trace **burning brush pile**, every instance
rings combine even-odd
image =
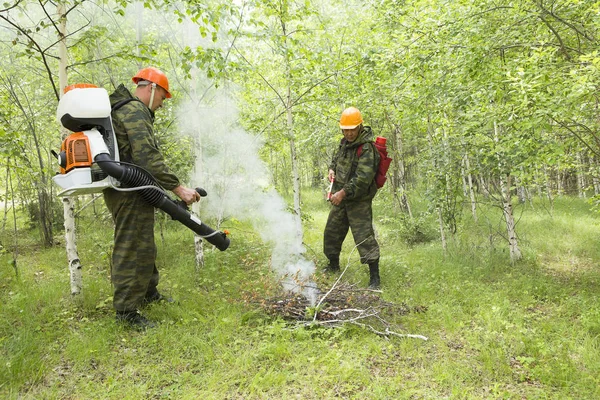
[[[334,328],[349,324],[359,326],[376,334],[387,337],[391,336],[416,338],[427,340],[425,336],[397,333],[389,321],[413,312],[425,312],[427,308],[422,306],[410,307],[404,304],[396,304],[382,300],[378,291],[357,288],[356,285],[338,282],[327,293],[319,293],[316,304],[313,304],[303,295],[286,291],[266,299],[251,302],[258,305],[268,314],[275,317],[281,317],[295,327],[312,327],[316,326]]]

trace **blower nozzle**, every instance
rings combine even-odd
[[[182,206],[177,202],[170,198],[156,186],[154,181],[140,170],[126,165],[122,165],[110,158],[109,154],[101,153],[95,156],[95,161],[104,172],[116,179],[125,187],[130,188],[145,186],[155,186],[141,189],[139,191],[140,196],[151,205],[164,211],[174,219],[180,222],[223,252],[229,247],[230,241],[224,232],[216,231],[205,224],[198,218],[194,215],[187,211],[187,205]],[[200,187],[195,189],[203,198],[207,195],[206,191]]]

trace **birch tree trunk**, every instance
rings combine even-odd
[[[596,196],[600,194],[600,180],[598,176],[598,167],[597,158],[594,156],[590,156],[589,161],[589,171],[590,175],[592,178],[592,182],[594,190],[594,195]]]
[[[13,249],[13,257],[11,263],[15,272],[15,277],[19,280],[19,269],[17,261],[18,259],[18,252],[19,248],[18,243],[18,237],[17,220],[15,200],[15,192],[13,186],[12,176],[9,174],[7,174],[7,184],[10,188],[10,194],[12,207],[13,217],[14,240]],[[8,165],[10,165],[10,158],[8,161]]]
[[[442,247],[444,252],[445,255],[447,251],[447,242],[445,234],[444,224],[443,217],[442,209],[439,207],[437,208],[438,214],[438,219],[441,238]]]
[[[285,56],[285,65],[287,82],[286,109],[286,126],[290,149],[293,190],[294,208],[296,227],[296,234],[301,243],[303,235],[301,220],[301,209],[300,205],[301,201],[300,184],[299,170],[297,152],[295,144],[294,124],[292,110],[293,105],[292,94],[292,76],[287,38],[287,30],[285,22],[281,20],[282,31],[283,35],[283,48]]]
[[[196,234],[194,234],[195,263],[195,267],[196,273],[199,273],[201,269],[205,266],[205,261],[204,242],[200,236]],[[192,207],[193,212],[200,214],[200,207],[201,207],[200,203],[194,203]],[[200,175],[195,175],[198,176]]]
[[[471,204],[471,209],[474,220],[477,222],[477,213],[476,200],[474,188],[473,183],[473,178],[471,172],[470,162],[468,154],[465,154],[464,162],[465,162],[466,173],[468,186],[468,190]]]
[[[192,84],[187,95],[189,101],[197,106],[201,104],[207,92],[202,95],[198,93],[198,86],[197,82],[202,82],[202,78],[197,67],[193,67],[190,72],[191,80]],[[195,48],[200,45],[200,40],[197,33],[197,25],[193,23],[190,19],[186,19],[182,33],[182,39],[183,43],[193,48]],[[194,234],[193,238],[194,242],[194,250],[195,270],[197,276],[205,265],[205,251],[204,242],[199,234]],[[196,140],[194,151],[195,159],[192,176],[198,179],[202,176],[203,156],[202,145],[199,132],[196,132],[194,139]],[[143,24],[141,24],[143,8],[143,4],[139,1],[135,6],[139,8],[138,17],[137,36],[138,44],[141,44],[143,29]],[[191,205],[191,212],[200,216],[202,205],[202,200]],[[193,184],[201,185],[200,181]]]
[[[518,245],[518,242],[515,227],[516,226],[513,213],[512,201],[512,197],[510,189],[511,183],[510,175],[506,175],[506,180],[502,175],[500,179],[500,186],[502,194],[503,215],[506,223],[508,240],[509,241],[510,257],[513,263],[521,259],[522,255]]]
[[[548,168],[544,165],[543,170],[545,179],[546,193],[550,205],[550,209],[552,212],[553,208],[553,195],[552,191],[551,178],[548,172]]]
[[[73,199],[65,196],[62,200],[64,208],[64,221],[66,248],[70,278],[71,295],[76,296],[82,293],[83,280],[82,277],[82,266],[79,258],[76,241],[76,229],[74,211],[75,207],[75,203]],[[66,5],[63,1],[57,4],[57,12],[59,15],[58,34],[59,38],[59,78],[60,96],[62,96],[64,87],[67,85],[67,47],[66,43],[67,31],[67,24]],[[68,133],[64,130],[64,137]]]
[[[402,210],[408,214],[410,219],[412,220],[413,216],[407,196],[406,192],[407,186],[406,177],[406,173],[403,154],[403,143],[402,132],[400,128],[394,125],[393,135],[395,140],[397,151],[396,157],[397,161],[398,178],[399,200],[400,206]]]
[[[560,166],[560,162],[557,166],[557,196],[561,196],[565,194],[565,187],[564,183],[565,181],[564,176],[565,174]]]
[[[579,198],[586,198],[587,196],[585,190],[587,185],[584,172],[584,161],[580,151],[578,151],[576,156],[577,162],[577,180],[578,194]]]
[[[504,174],[501,171],[500,176],[500,188],[503,213],[506,225],[508,238],[511,262],[515,262],[521,259],[522,255],[518,245],[518,242],[515,227],[516,226],[513,213],[511,186],[511,178],[510,173]],[[498,144],[499,138],[498,125],[494,120],[494,130],[495,140]],[[502,170],[500,157],[499,160],[500,170]]]
[[[438,218],[440,233],[440,237],[444,253],[446,253],[447,248],[447,244],[444,226],[443,211],[443,202],[439,198],[435,199],[436,205],[436,209],[438,213]],[[428,116],[428,122],[427,135],[430,149],[432,150],[432,165],[434,170],[438,169],[440,163],[437,154],[435,153],[435,149],[433,137],[434,129],[432,125],[431,121]]]

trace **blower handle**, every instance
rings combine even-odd
[[[178,200],[174,202],[180,207],[186,210],[189,210],[188,204],[184,201],[182,200]],[[206,197],[207,195],[207,193],[205,189],[198,187],[195,188],[195,189],[198,194],[202,197]]]

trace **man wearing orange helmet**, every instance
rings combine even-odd
[[[105,202],[111,213],[115,224],[114,243],[111,277],[114,289],[113,304],[116,311],[117,321],[124,322],[136,328],[144,329],[155,325],[137,312],[140,306],[165,299],[158,291],[159,274],[155,264],[156,258],[156,248],[154,240],[154,207],[141,198],[137,192],[106,189],[104,193]],[[188,204],[198,201],[200,197],[196,190],[182,186],[178,178],[170,172],[158,147],[153,128],[155,111],[161,107],[164,100],[171,97],[168,80],[165,74],[157,68],[149,67],[140,70],[132,79],[136,86],[133,96],[122,83],[110,97],[112,111],[111,115],[121,162],[134,164],[152,175],[152,179],[163,188],[171,191]]]
[[[377,191],[375,177],[379,162],[379,153],[372,143],[373,134],[370,126],[364,126],[362,116],[359,110],[354,107],[349,107],[342,112],[339,125],[344,136],[340,143],[329,167],[328,176],[332,184],[331,207],[324,233],[324,252],[329,261],[326,271],[336,272],[340,270],[339,260],[343,242],[350,228],[360,256],[361,263],[369,265],[370,279],[368,288],[379,289],[380,285],[379,267],[380,249],[375,237],[372,221],[372,201]],[[358,154],[358,147],[361,147],[360,158]]]

